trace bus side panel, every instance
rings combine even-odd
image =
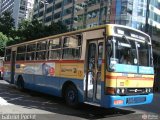
[[[19,78],[19,76],[23,76],[22,77],[25,83],[24,85],[26,85],[23,87],[28,88],[32,88],[33,87],[33,83],[34,85],[35,83],[33,79],[34,75],[32,74],[16,73],[15,76],[15,83],[13,84],[17,85],[17,81]]]
[[[60,96],[60,90],[59,85],[60,87],[59,82],[60,78],[56,77],[48,76],[35,75],[35,81],[36,89],[37,91],[53,95],[58,96]]]
[[[70,81],[75,85],[78,91],[79,99],[80,102],[83,102],[84,100],[84,92],[83,88],[84,88],[83,84],[84,80],[83,82],[84,78],[84,64],[83,62],[85,61],[81,60],[69,60],[71,61],[66,62],[68,61],[61,62],[59,68],[58,66],[59,70],[59,76],[61,77],[60,82],[60,86],[61,84],[60,88],[62,89],[62,88],[65,83],[65,82]]]
[[[65,83],[65,82],[70,81],[77,87],[79,95],[79,101],[82,102],[83,100],[83,64],[81,63],[65,63],[67,62],[60,64],[62,63],[50,63],[47,62],[43,63],[28,63],[24,64],[18,63],[16,65],[16,74],[15,78],[16,80],[15,85],[17,81],[19,76],[21,75],[22,76],[25,83],[25,88],[33,90],[40,92],[49,94],[57,96],[61,96],[62,94],[62,88]]]
[[[55,62],[51,62],[49,63],[45,62],[29,63],[24,63],[18,62],[20,63],[16,63],[16,74],[15,78],[17,83],[17,81],[19,76],[22,76],[25,84],[24,85],[25,88],[49,94],[57,96],[60,96],[59,83],[59,78],[55,76]]]
[[[4,65],[4,75],[3,76],[4,80],[5,80],[10,83],[11,82],[10,77],[11,79],[11,70],[10,72],[11,68],[11,65],[6,63]]]

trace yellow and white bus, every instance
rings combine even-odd
[[[20,90],[25,88],[57,96],[64,97],[68,105],[73,106],[77,105],[79,103],[85,103],[99,106],[107,108],[124,106],[128,106],[144,104],[148,104],[152,102],[153,96],[153,92],[154,72],[153,67],[152,46],[150,37],[146,34],[138,30],[125,26],[113,24],[109,24],[84,30],[75,31],[43,38],[6,47],[4,69],[4,79],[13,84],[17,85]]]

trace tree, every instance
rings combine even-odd
[[[28,21],[26,20],[22,21],[20,25],[19,24],[19,29],[17,31],[17,36],[19,36],[20,40],[17,41],[20,42],[28,41],[40,38],[45,37],[52,35],[63,33],[68,31],[68,29],[64,24],[63,26],[62,22],[58,22],[56,23],[52,22],[51,25],[47,26],[45,26],[40,22],[36,19],[32,20],[34,21]]]
[[[14,29],[14,19],[12,17],[10,12],[4,12],[0,18],[0,32],[1,32],[6,35],[8,36],[6,37],[11,37],[12,36],[12,32]]]
[[[68,32],[68,27],[64,25],[60,20],[59,22],[55,23],[56,22],[52,22],[50,26],[47,26],[45,30],[46,30],[46,36],[59,34],[63,33]]]
[[[29,21],[25,20],[21,22],[19,26],[19,28],[17,32],[18,32],[18,36],[20,37],[21,41],[27,41],[43,37],[44,35],[44,30],[45,32],[44,28],[46,28],[41,24],[43,23],[41,23],[37,20]]]
[[[1,31],[0,33],[0,56],[4,56],[4,49],[8,41],[7,35],[6,37]]]

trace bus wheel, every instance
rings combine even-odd
[[[19,90],[23,91],[24,89],[24,81],[22,77],[19,77],[17,82],[17,86]]]
[[[66,88],[65,93],[65,100],[67,104],[68,105],[75,108],[78,107],[78,102],[79,104],[78,99],[78,91],[74,85],[70,85]]]

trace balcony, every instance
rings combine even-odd
[[[99,20],[98,15],[97,17],[89,19],[86,21],[86,24],[95,23],[93,22],[98,22]]]
[[[100,8],[100,3],[96,4],[92,6],[88,7],[87,12],[89,12]]]
[[[62,2],[64,0],[55,0],[55,4]]]
[[[69,14],[64,16],[63,15],[63,19],[68,19],[72,17],[72,14]]]
[[[60,8],[56,10],[55,9],[54,14],[55,14],[63,10],[61,9],[63,8]]]

